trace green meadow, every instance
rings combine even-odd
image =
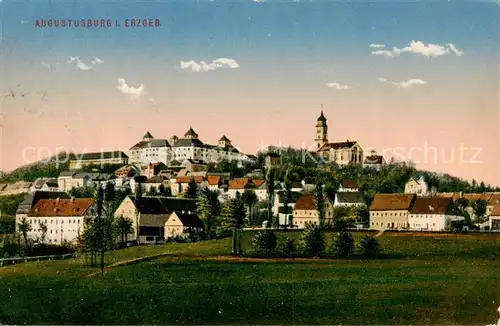
[[[165,254],[161,257],[108,269],[104,276],[99,274],[87,277],[98,269],[85,266],[83,258],[57,261],[32,262],[0,268],[0,324],[7,324],[454,324],[485,325],[497,322],[500,303],[500,234],[468,234],[462,235],[402,233],[385,233],[378,238],[386,258],[375,260],[344,260],[310,259],[284,260],[234,259],[229,256],[231,239],[214,240],[188,244],[172,244],[127,248],[107,254],[106,265],[142,257]],[[251,233],[247,232],[244,241],[248,249],[251,241]],[[286,235],[295,238],[299,233],[291,232]],[[355,233],[358,240],[364,233]]]

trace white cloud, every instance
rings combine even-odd
[[[219,68],[225,68],[225,67],[234,69],[240,67],[238,63],[234,59],[224,58],[219,58],[214,60],[209,64],[204,61],[198,63],[192,60],[190,61],[180,61],[180,69],[190,69],[195,72],[205,72],[212,71]]]
[[[83,71],[94,70],[94,68],[93,67],[86,64],[77,57],[70,57],[68,61],[68,64],[73,64],[79,69]]]
[[[340,83],[331,82],[330,83],[326,83],[326,86],[332,88],[336,89],[337,90],[345,90],[350,89],[350,86],[346,85],[338,84]]]
[[[156,102],[154,98],[150,97],[149,100],[150,103],[152,104],[156,104]]]
[[[416,85],[422,85],[426,84],[426,82],[420,79],[414,79],[414,78],[406,80],[407,81],[396,82],[390,81],[385,78],[378,78],[379,81],[384,83],[392,85],[398,88],[410,88]]]
[[[127,83],[125,79],[121,78],[117,78],[118,84],[117,89],[124,94],[129,96],[131,100],[135,101],[139,99],[144,90],[144,86],[145,85],[141,84],[137,86],[132,86]]]
[[[253,0],[253,2],[262,3],[266,2],[264,1],[266,0]]]
[[[369,47],[372,48],[383,48],[386,46],[382,44],[370,44]]]
[[[103,60],[97,57],[92,60],[92,64],[96,65],[101,64],[105,63],[104,62]]]
[[[446,55],[453,53],[459,56],[463,55],[463,50],[457,49],[455,45],[451,43],[445,45],[433,44],[426,44],[421,41],[411,41],[407,46],[403,48],[393,47],[392,50],[379,50],[385,47],[377,44],[371,44],[370,47],[380,49],[370,52],[374,55],[379,55],[391,57],[395,57],[400,55],[403,53],[410,53],[419,54],[428,57],[434,57]]]
[[[51,69],[52,68],[51,65],[45,62],[42,62],[42,66],[46,68]]]

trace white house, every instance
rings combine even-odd
[[[365,157],[365,159],[363,165],[364,168],[370,168],[375,170],[378,171],[387,163],[382,155],[376,155],[376,151],[372,151],[370,155]]]
[[[418,196],[426,196],[430,195],[427,183],[425,181],[423,176],[421,176],[418,180],[415,178],[410,178],[408,182],[405,185],[405,193],[410,194],[415,194]]]
[[[464,220],[464,216],[457,216],[450,213],[450,208],[452,204],[452,198],[428,197],[417,197],[408,216],[408,222],[411,230],[422,231],[445,231],[447,227],[447,223],[454,221]]]
[[[339,207],[343,206],[347,207],[354,206],[361,206],[366,205],[366,203],[364,199],[363,193],[361,192],[345,191],[347,192],[339,192],[335,193],[334,203],[334,207]]]
[[[72,198],[68,199],[59,198],[55,199],[42,199],[37,202],[30,211],[26,218],[31,227],[31,231],[27,232],[30,239],[41,239],[43,234],[41,226],[44,223],[47,227],[47,231],[45,235],[45,243],[54,244],[60,244],[64,242],[69,242],[76,243],[79,237],[83,232],[85,223],[96,216],[96,212],[93,206],[95,200],[91,198]],[[16,219],[16,230],[19,230],[19,225],[23,219]]]
[[[59,187],[58,184],[58,180],[53,178],[38,178],[32,185],[30,189],[30,192],[41,191],[58,191]]]
[[[184,212],[174,211],[168,218],[165,224],[165,229],[164,233],[166,239],[172,237],[185,235],[189,231],[201,232],[204,228],[204,224],[203,223],[195,212]]]
[[[292,191],[288,200],[288,209],[285,208],[285,191],[280,190],[276,193],[274,197],[273,212],[273,216],[278,216],[279,224],[282,225],[290,225],[292,218],[295,204],[302,193],[298,192]]]
[[[495,204],[493,207],[493,208],[489,217],[489,226],[490,230],[493,230],[500,231],[500,204]]]
[[[357,182],[354,180],[343,180],[340,184],[338,191],[341,192],[357,192],[359,191],[359,187]]]

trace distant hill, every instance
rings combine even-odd
[[[48,159],[22,166],[10,172],[6,173],[2,172],[0,176],[0,183],[13,183],[19,181],[34,181],[39,178],[46,177],[58,177],[61,171],[68,170],[69,166],[69,160],[75,158],[74,154],[61,153]]]

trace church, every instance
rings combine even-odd
[[[328,131],[327,120],[322,111],[320,115],[317,119],[316,130],[316,135],[314,143],[315,150],[319,156],[333,163],[343,166],[353,164],[363,165],[363,151],[361,147],[356,141],[348,140],[344,142],[338,142],[328,143]]]

